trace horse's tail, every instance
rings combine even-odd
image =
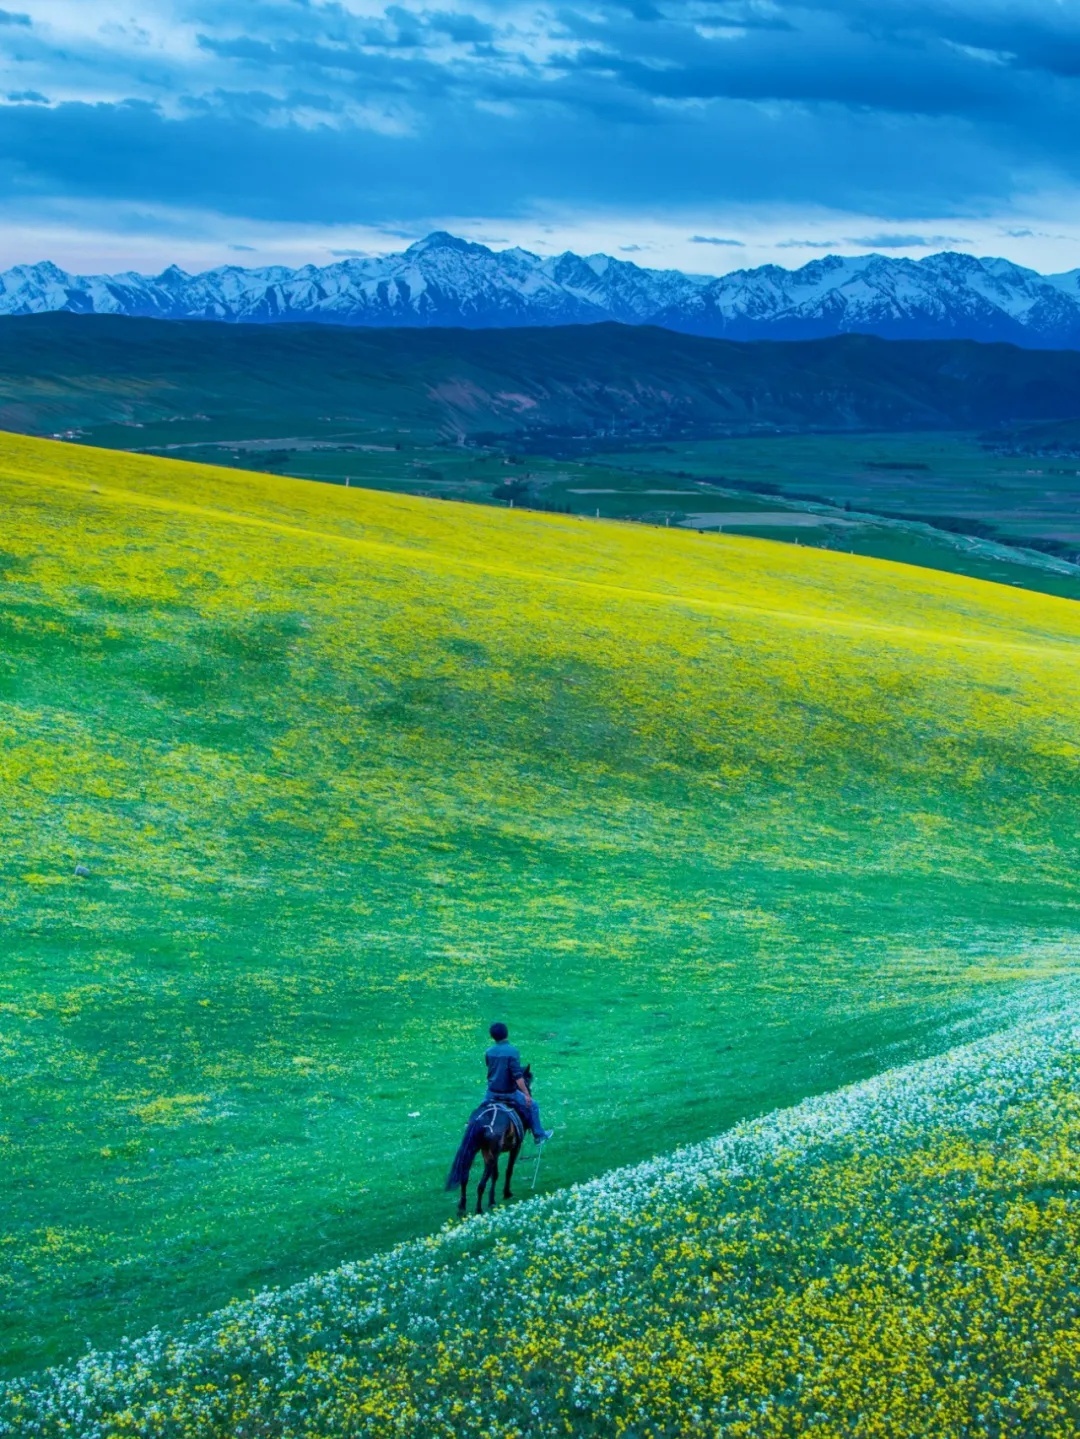
[[[453,1190],[467,1183],[473,1162],[480,1147],[486,1127],[476,1119],[470,1119],[446,1181],[446,1190]]]

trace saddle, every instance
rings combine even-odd
[[[469,1121],[470,1125],[476,1124],[490,1131],[493,1127],[496,1113],[500,1111],[508,1114],[517,1131],[519,1140],[524,1141],[524,1123],[522,1117],[513,1106],[497,1101],[486,1101],[473,1111]]]

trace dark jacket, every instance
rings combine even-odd
[[[523,1077],[524,1073],[518,1049],[507,1041],[502,1041],[492,1045],[486,1052],[485,1056],[488,1078],[488,1093],[506,1095],[517,1091],[517,1080]]]

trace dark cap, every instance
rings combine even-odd
[[[489,1029],[489,1034],[497,1043],[507,1039],[509,1031],[505,1023],[499,1022],[493,1022]]]

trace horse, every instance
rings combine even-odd
[[[484,1157],[484,1168],[477,1194],[476,1214],[482,1213],[484,1189],[490,1185],[489,1210],[495,1208],[500,1156],[505,1153],[509,1156],[503,1191],[505,1201],[513,1198],[511,1187],[513,1171],[523,1140],[524,1120],[503,1103],[487,1102],[479,1108],[469,1122],[446,1183],[447,1190],[460,1187],[459,1216],[466,1214],[468,1182],[473,1162],[478,1151]],[[532,1077],[531,1066],[524,1069],[524,1080],[531,1093]]]

